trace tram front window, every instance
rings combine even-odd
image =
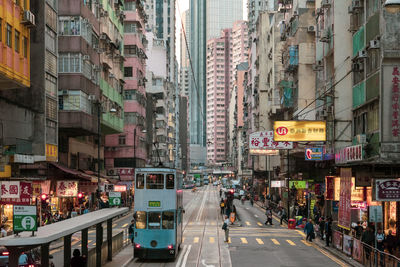
[[[174,229],[174,212],[172,211],[165,211],[167,212],[163,212],[162,217],[162,228],[165,229]]]
[[[135,219],[136,217],[136,229],[146,229],[146,223],[147,219],[146,212],[144,211],[137,211],[136,214]]]
[[[147,174],[146,179],[146,188],[149,189],[164,189],[164,175],[162,174]]]
[[[137,174],[136,179],[136,188],[139,189],[143,189],[144,187],[144,174]]]
[[[174,179],[175,181],[174,177],[175,178],[173,174],[167,174],[166,177],[166,189],[174,189]]]
[[[148,215],[148,229],[160,229],[161,221],[161,213],[159,212],[149,212]]]

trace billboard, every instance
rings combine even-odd
[[[291,142],[277,142],[274,140],[274,136],[273,131],[264,131],[260,132],[255,132],[249,135],[249,142],[250,154],[253,155],[276,155],[280,152],[277,150],[284,149],[293,149],[293,143]]]
[[[339,209],[338,222],[338,226],[348,230],[350,230],[351,222],[351,193],[352,185],[351,187],[352,179],[352,169],[350,168],[341,168],[340,173],[340,192]]]
[[[305,160],[308,161],[319,161],[323,160],[324,153],[323,152],[323,148],[321,147],[307,147],[309,148],[305,148]]]
[[[299,141],[326,141],[326,121],[274,121],[274,141],[292,141],[294,142]]]
[[[400,179],[377,179],[376,178],[375,183],[376,201],[398,201],[400,198]]]

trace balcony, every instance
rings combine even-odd
[[[82,111],[63,110],[59,110],[59,124],[60,132],[64,133],[68,136],[74,137],[75,136],[84,136],[93,135],[97,134],[97,117]]]
[[[292,81],[290,81],[282,80],[279,84],[282,90],[281,91],[281,104],[283,108],[290,108],[294,107],[294,104],[296,96],[297,88],[295,87],[294,86]]]
[[[285,70],[289,72],[293,72],[297,70],[299,61],[298,48],[298,46],[289,46],[289,47],[285,52],[283,56],[286,60],[285,59],[284,66]]]

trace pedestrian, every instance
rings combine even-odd
[[[319,220],[319,228],[321,240],[324,240],[324,236],[325,224],[325,219],[322,215]]]
[[[224,215],[225,206],[225,202],[224,202],[223,198],[221,198],[220,205],[221,215]]]
[[[361,238],[363,231],[363,226],[362,228],[361,223],[359,220],[357,223],[357,227],[356,225],[355,230],[356,238],[359,239]]]
[[[135,220],[131,220],[131,224],[129,226],[128,230],[129,238],[131,241],[131,242],[133,246],[134,240],[134,228]]]
[[[387,248],[389,253],[392,255],[396,248],[396,237],[392,235],[392,230],[389,230],[388,234],[385,239],[385,244]]]
[[[285,220],[287,220],[287,214],[285,209],[283,208],[281,208],[281,212],[280,225],[282,225],[282,221]]]
[[[222,188],[220,188],[219,192],[220,198],[222,195]]]
[[[383,251],[384,249],[384,244],[385,236],[383,232],[382,233],[382,229],[378,229],[378,231],[376,235],[377,247],[377,248],[379,251]]]
[[[73,253],[73,257],[71,259],[71,267],[85,267],[86,263],[86,259],[83,255],[82,257],[79,249],[74,249]]]
[[[363,233],[361,239],[362,242],[366,244],[364,247],[364,255],[365,255],[368,260],[371,254],[371,247],[374,245],[375,239],[374,233],[371,227],[372,226],[367,226],[366,232],[365,230]]]
[[[271,225],[273,225],[272,220],[272,211],[270,207],[268,207],[266,211],[267,221],[266,219],[265,225],[268,225],[268,223]]]
[[[251,196],[250,199],[250,203],[252,207],[254,203],[254,201],[252,197]]]
[[[326,246],[329,247],[329,244],[332,237],[332,218],[330,217],[328,217],[325,223],[325,228],[324,226],[325,234]]]
[[[1,225],[1,227],[0,231],[1,237],[6,237],[7,235],[7,230],[6,230],[4,225]]]
[[[304,231],[305,232],[307,236],[306,235],[306,240],[310,241],[311,242],[314,237],[315,233],[314,232],[314,226],[311,219],[310,218],[308,222],[305,226]]]
[[[224,218],[226,220],[224,220],[222,228],[225,232],[225,242],[229,242],[229,219],[227,215],[225,215]]]

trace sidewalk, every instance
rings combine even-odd
[[[348,256],[332,247],[326,247],[325,245],[325,241],[321,240],[318,236],[314,239],[313,243],[314,242],[316,246],[312,246],[315,248],[321,250],[326,251],[339,259],[347,264],[347,265],[355,267],[363,267],[363,265],[349,257]],[[264,204],[260,201],[254,202],[254,203],[261,208],[265,209],[265,208]],[[305,238],[305,234],[303,233],[303,229],[298,228],[298,232]],[[279,216],[273,211],[273,214],[276,220],[280,220]],[[287,227],[287,221],[286,221],[282,224]]]
[[[113,260],[111,262],[107,262],[104,266],[105,267],[113,267],[117,266],[124,267],[128,266],[134,259],[133,256],[133,247],[130,243],[113,256]]]

